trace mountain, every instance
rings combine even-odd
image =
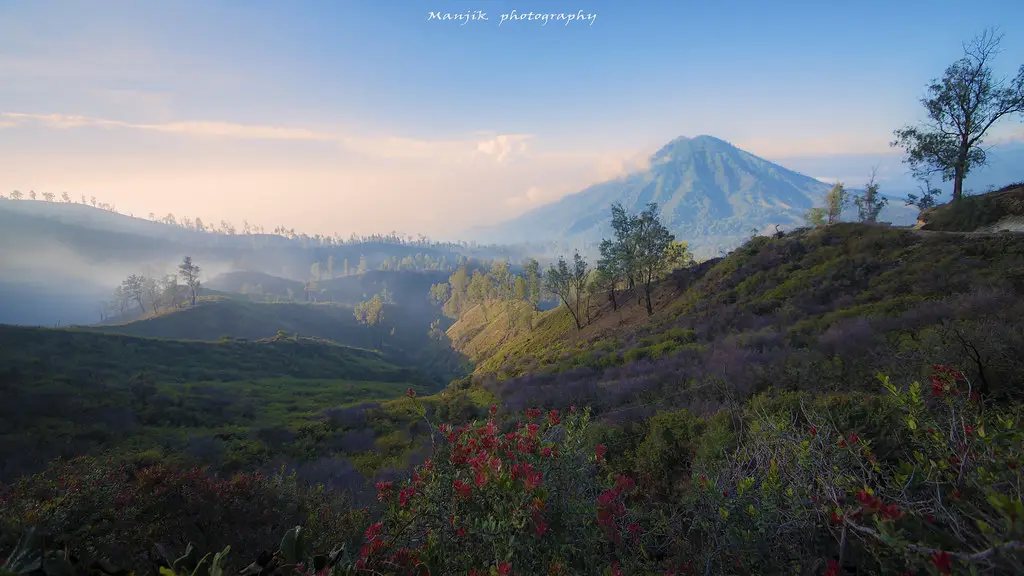
[[[609,204],[620,201],[630,212],[639,212],[650,202],[658,202],[662,219],[681,239],[689,241],[691,246],[713,252],[734,247],[750,236],[752,229],[762,231],[777,224],[786,229],[802,224],[805,211],[821,202],[830,185],[763,159],[712,136],[703,135],[692,138],[680,137],[668,143],[652,156],[646,169],[592,186],[494,227],[477,231],[478,240],[504,243],[552,241],[588,247],[611,233]],[[905,222],[908,218],[894,201],[896,214]]]

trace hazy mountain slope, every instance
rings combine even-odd
[[[609,204],[617,201],[633,212],[640,211],[651,201],[659,204],[663,221],[682,239],[689,241],[704,256],[734,247],[750,236],[752,230],[762,231],[776,224],[788,229],[801,224],[807,209],[821,202],[830,185],[758,157],[711,136],[675,139],[650,157],[648,168],[623,177],[598,184],[549,204],[537,208],[498,226],[474,231],[481,240],[497,242],[523,242],[562,241],[571,245],[591,247],[602,238],[611,234]],[[902,202],[893,200],[882,216],[901,225],[912,223],[916,211],[902,207]],[[851,208],[844,213],[846,219],[856,216]]]
[[[410,305],[410,310],[428,307],[427,295],[432,284],[448,281],[451,271],[398,271],[372,270],[362,274],[354,274],[315,282],[315,292],[310,296],[316,301],[348,304],[353,305],[380,293],[386,288],[394,302]],[[303,283],[255,271],[238,271],[221,274],[209,280],[204,286],[218,290],[250,295],[250,299],[261,300],[269,296],[280,299],[306,300]],[[430,310],[431,315],[437,311]]]
[[[715,237],[733,237],[748,234],[751,228],[761,228],[770,224],[799,223],[802,214],[823,196],[829,185],[759,158],[712,136],[675,139],[652,156],[648,168],[625,177],[596,185],[546,206],[540,207],[486,232],[487,240],[525,241],[543,238],[559,239],[572,238],[592,243],[608,232],[609,206],[614,201],[622,202],[629,211],[639,211],[649,202],[659,202],[663,221],[685,239],[698,243],[706,243]]]

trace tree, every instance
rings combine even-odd
[[[381,348],[383,345],[383,332],[379,328],[383,319],[383,303],[380,296],[376,295],[367,301],[361,302],[354,307],[354,315],[358,323],[367,325],[370,328],[378,327],[379,341]]]
[[[185,256],[183,261],[179,266],[179,274],[184,281],[186,286],[189,291],[189,295],[191,306],[195,306],[200,286],[200,282],[199,277],[201,270],[199,266],[194,264],[190,256]]]
[[[842,182],[837,182],[825,196],[827,224],[831,225],[839,222],[843,208],[848,204],[848,195]]]
[[[177,308],[179,303],[180,291],[180,286],[178,283],[178,275],[171,274],[164,277],[160,285],[161,295],[161,299],[163,303],[170,308]]]
[[[651,287],[654,281],[673,269],[680,257],[678,248],[674,249],[675,237],[658,219],[658,207],[656,203],[650,203],[645,211],[635,218],[635,222],[630,227],[635,240],[636,251],[632,260],[636,278],[643,285],[646,308],[648,315],[654,314],[651,296]],[[685,246],[683,246],[683,255],[685,255]]]
[[[333,280],[335,277],[335,259],[332,253],[331,255],[328,256],[327,263],[327,273],[328,279]]]
[[[536,311],[538,307],[543,286],[543,279],[541,275],[539,263],[534,258],[529,258],[524,265],[524,271],[526,275],[526,279],[528,291],[528,300]]]
[[[48,202],[53,202],[55,196],[54,193],[50,192],[43,192],[42,195],[45,201]]]
[[[35,191],[34,190],[30,190],[28,194],[30,199],[34,201],[35,200],[37,199],[37,195]]]
[[[586,261],[576,252],[573,259],[573,265],[572,269],[563,257],[559,257],[557,264],[553,264],[548,270],[545,277],[545,288],[550,292],[558,296],[570,311],[578,330],[582,330],[582,313],[586,312],[582,309],[585,298],[584,293],[589,272]]]
[[[812,227],[822,226],[826,224],[827,213],[825,208],[819,207],[813,207],[806,211],[803,217],[806,225]]]
[[[15,190],[10,193],[10,198],[13,200],[21,200],[23,197],[22,193],[18,190]]]
[[[616,291],[623,276],[619,261],[616,257],[615,243],[608,239],[603,239],[599,248],[600,256],[597,262],[594,283],[595,290],[606,292],[614,310],[618,308],[616,296]]]
[[[143,315],[147,312],[143,303],[144,287],[144,277],[134,274],[130,274],[122,283],[121,287],[123,294],[127,297],[129,301],[135,301]]]
[[[1002,37],[989,29],[964,45],[964,56],[949,66],[941,79],[934,79],[928,89],[928,96],[920,100],[927,112],[927,120],[918,126],[905,126],[895,131],[891,146],[903,148],[905,152],[904,162],[910,166],[916,177],[920,178],[934,173],[941,173],[943,181],[953,180],[953,201],[959,201],[963,193],[963,181],[972,168],[984,165],[987,159],[986,152],[982,145],[987,131],[1000,119],[1024,112],[1024,64],[1013,79],[995,78],[990,68],[991,61],[997,53]]]
[[[447,283],[438,283],[431,286],[429,295],[431,303],[439,306],[442,305],[449,300],[451,292],[451,286]]]
[[[470,303],[479,303],[483,312],[485,321],[488,319],[488,312],[486,302],[491,292],[492,288],[489,277],[481,273],[479,269],[474,270],[467,291]]]
[[[365,256],[361,255],[360,256],[359,262],[357,270],[357,274],[365,274],[368,270]]]
[[[62,192],[61,198],[64,203],[71,203],[71,199],[69,193],[65,191],[66,192]]]
[[[908,194],[905,200],[905,206],[916,206],[920,213],[936,205],[935,199],[941,192],[940,190],[932,187],[928,178],[922,178],[919,187],[921,194],[920,196],[913,194]]]
[[[311,280],[315,281],[319,281],[321,278],[321,269],[320,262],[314,262],[310,268],[310,276]]]
[[[205,227],[201,219],[202,218],[196,217],[194,221],[194,227],[196,231],[203,232],[205,231]]]
[[[858,210],[858,221],[871,223],[876,222],[877,218],[881,211],[888,203],[888,199],[879,195],[879,186],[876,181],[877,168],[873,168],[868,182],[865,186],[865,191],[863,195],[856,195],[854,202]]]
[[[621,203],[616,202],[611,205],[612,217],[612,227],[615,235],[614,246],[615,257],[621,272],[627,281],[627,289],[631,290],[635,288],[636,278],[636,238],[634,234],[634,227],[638,221],[630,217]]]

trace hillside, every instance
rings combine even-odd
[[[924,230],[952,232],[995,232],[1003,230],[1024,231],[1024,183],[1016,183],[988,193],[966,196],[959,202],[939,205],[923,212],[919,218],[918,227]]]
[[[256,341],[193,342],[142,338],[82,331],[0,326],[0,433],[0,480],[38,471],[56,456],[71,457],[101,451],[167,453],[177,461],[193,459],[231,469],[248,469],[285,454],[299,462],[315,457],[315,452],[290,452],[279,445],[303,427],[322,420],[325,411],[371,400],[383,400],[403,395],[409,386],[425,391],[434,386],[414,370],[389,364],[379,353],[311,339],[278,338]],[[357,450],[366,450],[365,441]]]
[[[382,292],[386,288],[396,303],[409,304],[411,308],[426,308],[428,303],[426,295],[431,285],[446,280],[452,272],[446,270],[400,271],[371,270],[362,274],[354,274],[316,282],[316,290],[310,294],[310,299],[319,302],[329,302],[354,305]],[[272,299],[306,301],[304,283],[254,271],[236,271],[220,274],[206,282],[206,288],[247,295],[249,299],[256,301]]]
[[[421,293],[416,278],[401,276],[414,271],[430,273],[450,269],[466,258],[509,257],[517,261],[525,255],[521,250],[505,247],[464,245],[382,235],[344,240],[335,236],[288,234],[240,234],[206,231],[124,215],[83,204],[1,198],[0,207],[0,293],[14,297],[19,306],[0,307],[0,322],[30,325],[64,325],[98,320],[98,304],[109,300],[114,287],[132,273],[160,277],[173,272],[186,254],[201,267],[203,283],[225,273],[238,273],[240,279],[253,274],[252,281],[237,282],[229,276],[210,288],[239,293],[247,283],[252,291],[268,290],[285,300],[290,286],[295,299],[306,300],[301,283],[309,279],[316,264],[325,278],[333,261],[333,276],[342,276],[346,267],[353,276],[362,260],[372,275],[385,265],[401,271],[395,280],[373,277],[358,279],[349,276],[319,283],[316,298],[329,300],[333,294],[318,292],[333,283],[341,302],[351,303],[368,289],[389,283],[389,290],[398,293],[406,284],[416,288],[402,294]]]
[[[379,348],[384,357],[390,362],[416,370],[438,387],[463,374],[464,360],[443,343],[429,337],[430,323],[435,317],[424,311],[400,305],[386,305],[381,326],[371,328],[357,322],[351,307],[342,305],[295,303],[254,303],[231,299],[221,299],[204,303],[194,308],[183,309],[128,323],[88,327],[87,330],[152,338],[213,341],[226,337],[253,340],[273,337],[280,331],[293,335],[324,339],[343,345],[369,349]]]
[[[541,315],[533,331],[521,333],[498,346],[479,316],[468,314],[448,331],[455,343],[478,363],[474,381],[500,397],[505,406],[580,404],[613,414],[637,407],[633,419],[670,406],[706,405],[710,398],[705,388],[724,378],[732,394],[749,395],[777,386],[812,391],[873,387],[873,375],[879,370],[900,378],[918,377],[922,366],[945,361],[972,371],[972,379],[990,392],[1019,397],[1024,391],[1024,365],[1015,351],[1024,347],[1020,318],[1024,315],[1024,236],[1015,234],[978,236],[928,235],[881,226],[843,224],[822,229],[801,231],[778,238],[759,237],[727,256],[676,274],[657,288],[654,317],[648,319],[633,295],[622,294],[623,307],[614,312],[606,301],[594,302],[593,323],[577,332],[564,307]]]

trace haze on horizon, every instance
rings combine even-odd
[[[961,42],[994,23],[1003,23],[1005,54],[1024,54],[1024,31],[1007,23],[1024,22],[1024,5],[1006,0],[975,3],[967,13],[951,2],[865,2],[845,6],[806,2],[648,2],[641,8],[622,2],[462,2],[404,3],[387,7],[370,0],[309,5],[262,1],[240,3],[208,0],[156,5],[133,2],[6,2],[0,10],[0,189],[92,195],[126,213],[188,216],[292,228],[309,233],[340,234],[396,231],[446,238],[475,225],[495,223],[641,165],[648,154],[679,135],[710,134],[778,163],[797,158],[845,158],[861,155],[888,155],[880,180],[900,177],[899,155],[887,146],[894,128],[922,117],[918,100],[927,82],[962,54]],[[599,15],[593,24],[495,23],[498,13],[542,8],[547,12],[586,10]],[[428,10],[462,12],[469,8],[488,10],[492,22],[427,22]],[[989,142],[1024,141],[1022,125],[1010,121],[994,129]],[[808,174],[823,179],[866,178],[870,165],[860,174]],[[994,71],[1011,74],[1014,58],[999,58]]]

